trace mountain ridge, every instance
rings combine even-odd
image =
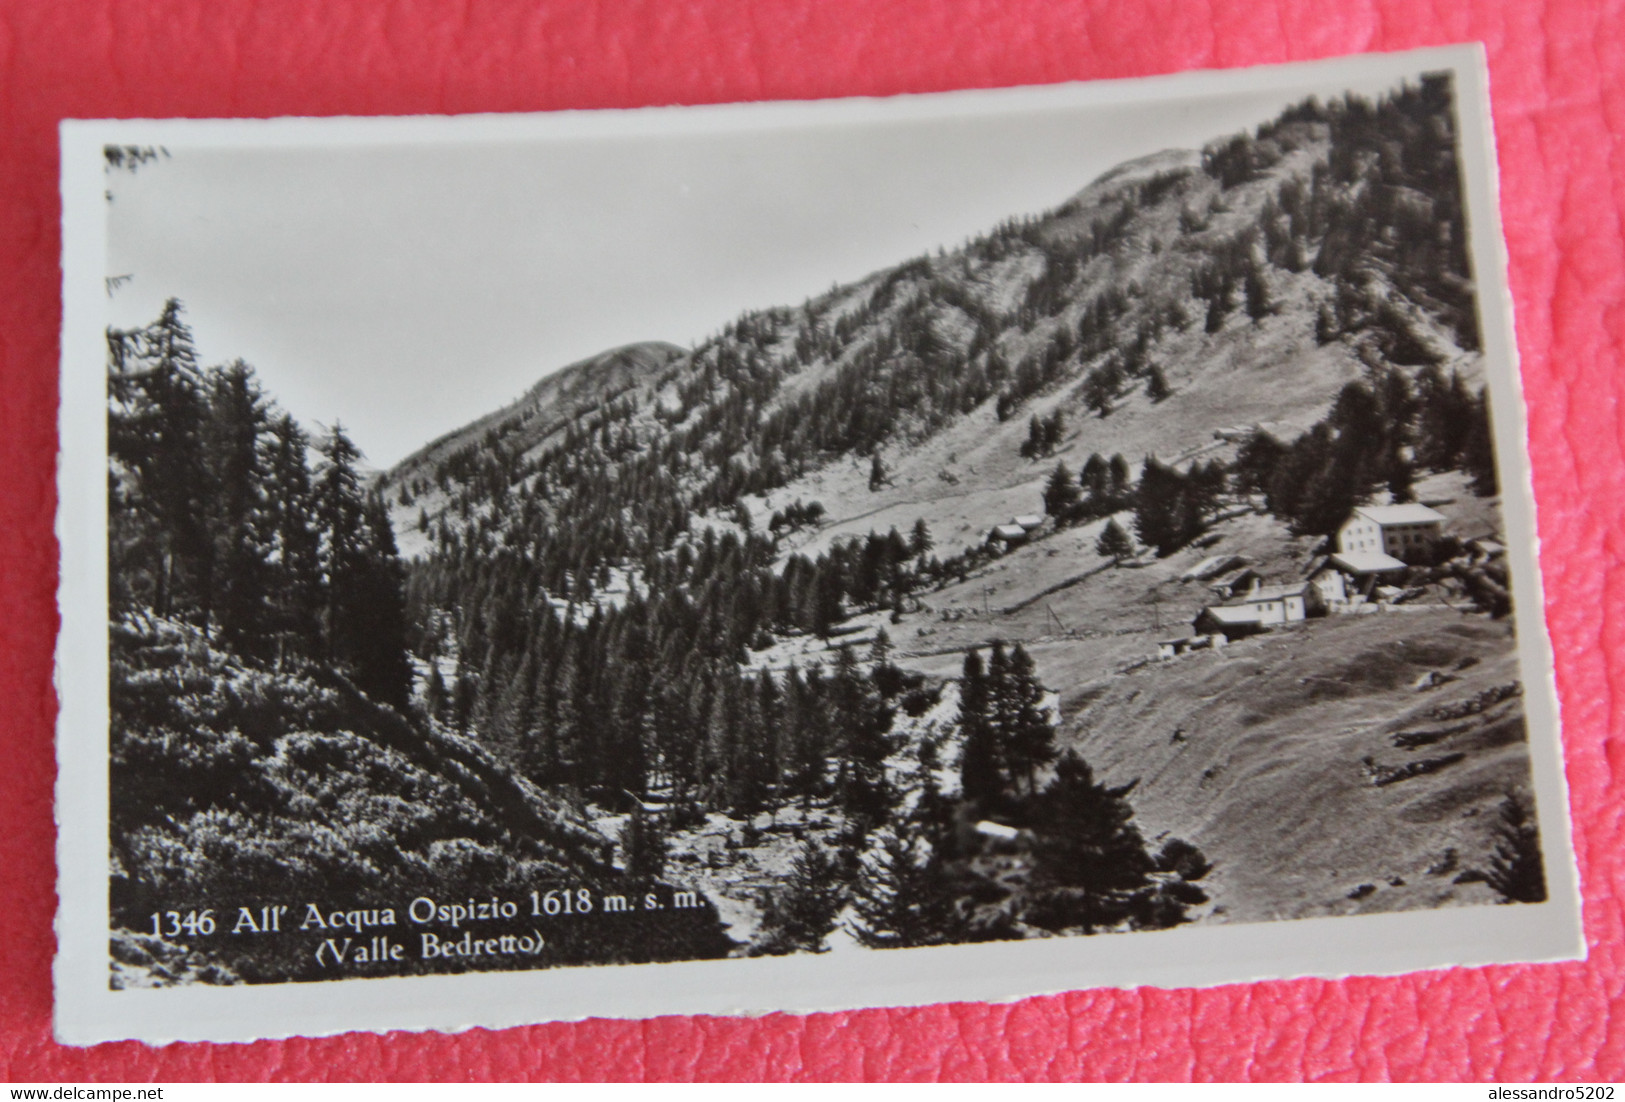
[[[421,466],[436,456],[466,443],[470,437],[503,424],[511,418],[548,405],[602,398],[606,394],[636,383],[642,374],[669,362],[685,352],[680,346],[662,341],[641,341],[617,346],[569,364],[543,376],[517,399],[460,427],[443,434],[408,455],[385,471],[386,479]]]
[[[759,528],[787,503],[818,496],[831,532],[859,536],[862,519],[908,501],[965,496],[970,486],[1007,487],[1033,503],[1048,468],[1019,455],[1028,416],[1065,418],[1068,434],[1044,456],[1079,466],[1091,453],[1184,458],[1209,451],[1213,431],[1263,423],[1302,432],[1323,415],[1340,388],[1394,351],[1476,374],[1477,355],[1442,299],[1401,286],[1404,257],[1384,241],[1382,221],[1403,225],[1413,187],[1383,182],[1381,163],[1393,142],[1380,133],[1361,134],[1379,167],[1345,152],[1337,130],[1377,129],[1357,100],[1333,111],[1304,104],[1244,137],[1222,138],[1203,150],[1166,150],[1115,166],[1049,212],[1008,222],[958,248],[906,260],[793,306],[747,313],[692,350],[669,353],[592,404],[580,390],[549,392],[548,381],[627,351],[615,349],[542,380],[521,399],[409,456],[383,479],[404,554],[426,556],[441,519],[453,530],[487,523],[525,541],[489,509],[499,481],[521,496],[555,501],[527,471],[546,459],[541,443],[574,419],[610,430],[631,451],[681,444],[668,458],[674,500],[698,525],[738,531],[746,515]],[[480,478],[441,478],[446,454],[503,425],[530,410],[548,430],[517,433]],[[989,501],[955,521],[954,545],[968,548],[1010,509]],[[1350,253],[1337,211],[1360,232],[1378,231],[1372,248]],[[1412,98],[1437,115],[1439,89],[1426,86]],[[888,477],[871,487],[864,465],[880,456]],[[1154,371],[1171,393],[1153,400],[1147,393]],[[639,527],[642,502],[633,501],[624,526]],[[1435,215],[1451,204],[1437,196],[1425,205]]]

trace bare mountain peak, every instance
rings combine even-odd
[[[558,392],[589,391],[598,387],[612,387],[638,381],[666,366],[686,353],[684,349],[672,343],[660,341],[644,341],[620,346],[565,366],[543,378],[527,392],[526,399]]]
[[[652,380],[657,374],[687,354],[682,347],[662,340],[630,343],[572,363],[545,375],[517,400],[439,438],[401,461],[383,477],[386,484],[401,481],[415,472],[440,468],[450,456],[464,449],[504,438],[525,448],[546,437],[581,410],[597,406]]]
[[[1098,177],[1075,195],[1068,205],[1099,198],[1103,193],[1119,191],[1124,185],[1142,183],[1166,174],[1199,171],[1202,166],[1202,154],[1197,150],[1169,149],[1120,163]]]

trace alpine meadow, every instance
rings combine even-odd
[[[1435,73],[1376,97],[1308,98],[1248,132],[1123,163],[1058,206],[780,308],[746,313],[695,345],[633,343],[546,374],[517,400],[375,472],[342,425],[319,426],[281,408],[244,361],[205,366],[179,300],[146,326],[108,329],[112,986],[223,984],[884,949],[1545,900],[1519,668],[1495,454],[1450,76]],[[491,911],[518,900],[524,918],[452,953],[450,926],[417,942],[420,902]],[[109,145],[106,173],[163,173],[167,150]],[[335,929],[372,947],[340,970]],[[513,949],[532,921],[542,953]],[[282,937],[256,937],[280,906]]]

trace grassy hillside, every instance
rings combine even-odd
[[[1497,809],[1508,793],[1528,790],[1529,778],[1521,702],[1516,695],[1474,712],[1471,703],[1519,682],[1508,626],[1434,607],[1384,615],[1330,618],[1233,645],[1219,654],[1200,654],[1068,690],[1064,734],[1113,784],[1139,780],[1132,796],[1142,829],[1154,837],[1168,831],[1198,844],[1216,866],[1206,882],[1218,919],[1248,921],[1489,902],[1495,895],[1479,881],[1457,882],[1462,871],[1488,868]],[[1394,770],[1423,761],[1438,770],[1393,780]],[[1447,680],[1435,689],[1416,688],[1430,671]]]

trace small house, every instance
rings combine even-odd
[[[1235,602],[1236,606],[1256,609],[1259,624],[1266,626],[1282,623],[1302,621],[1310,614],[1323,612],[1319,591],[1307,581],[1292,584],[1256,587]]]
[[[1014,546],[1026,542],[1028,535],[1027,529],[1016,523],[996,525],[990,532],[986,541],[991,544],[1002,544],[1007,547]]]
[[[1425,562],[1443,534],[1444,515],[1425,505],[1409,504],[1356,507],[1338,531],[1337,548],[1340,553],[1379,552],[1407,563]]]
[[[1019,526],[1029,534],[1043,526],[1045,518],[1040,515],[1030,514],[1013,517],[1010,524]]]
[[[1317,592],[1319,603],[1328,608],[1347,604],[1349,600],[1345,574],[1332,563],[1329,557],[1321,557],[1312,563],[1306,579],[1309,585]]]
[[[1241,604],[1237,605],[1217,605],[1204,608],[1193,620],[1193,629],[1200,635],[1221,636],[1227,643],[1267,630],[1260,618],[1260,611],[1256,606]]]
[[[1330,564],[1345,574],[1355,594],[1364,598],[1371,597],[1376,586],[1381,582],[1391,581],[1407,569],[1406,563],[1379,551],[1360,551],[1356,552],[1341,552],[1331,555],[1329,559]]]
[[[1243,596],[1263,584],[1263,577],[1256,569],[1245,567],[1217,577],[1210,583],[1210,590],[1222,601],[1229,601]]]

